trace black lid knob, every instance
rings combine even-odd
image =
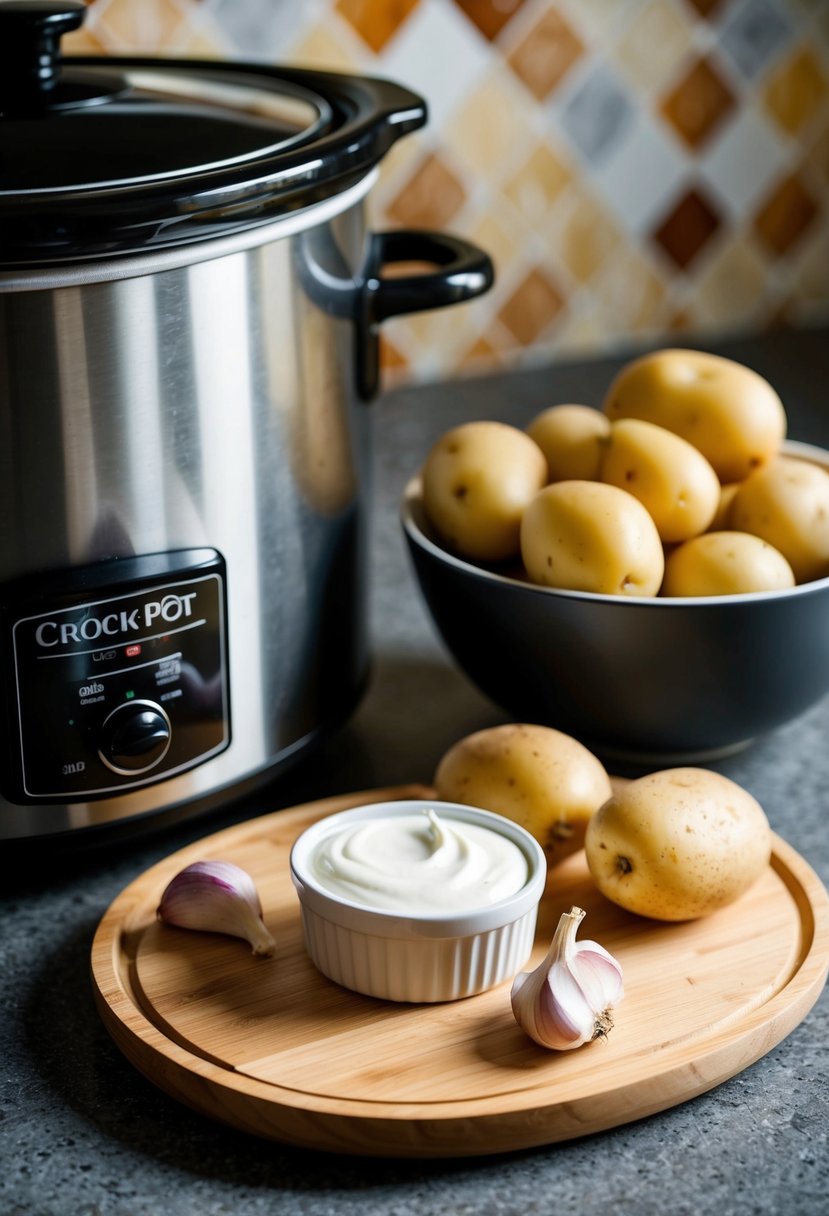
[[[27,111],[47,103],[58,82],[60,70],[60,39],[63,34],[80,27],[87,9],[81,0],[3,0],[0,4],[0,100],[4,111]]]

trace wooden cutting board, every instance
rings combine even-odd
[[[297,899],[289,875],[289,850],[300,832],[323,815],[371,801],[430,796],[426,787],[414,786],[359,793],[276,812],[216,833],[170,856],[133,881],[106,911],[94,939],[91,963],[96,999],[104,1023],[129,1060],[168,1094],[201,1112],[247,1132],[298,1145],[354,1154],[417,1157],[466,1156],[521,1149],[595,1132],[652,1114],[702,1093],[756,1061],[796,1027],[813,1005],[825,983],[829,961],[829,897],[818,877],[792,848],[775,836],[771,866],[737,903],[699,922],[669,924],[638,918],[612,905],[595,890],[582,851],[552,871],[541,906],[533,965],[542,960],[560,913],[575,904],[588,912],[581,936],[598,940],[621,960],[627,991],[609,1038],[566,1053],[545,1052],[524,1036],[510,1014],[509,983],[465,1001],[413,1007],[364,997],[339,987],[315,971],[304,950]],[[162,891],[176,872],[200,858],[231,860],[247,870],[257,883],[268,927],[279,944],[274,960],[256,959],[239,939],[172,928],[157,922],[155,913]]]

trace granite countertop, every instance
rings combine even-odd
[[[619,360],[610,359],[392,392],[376,404],[372,616],[375,662],[371,688],[350,723],[289,775],[244,802],[96,852],[33,861],[3,846],[0,1054],[3,1059],[0,1164],[0,1216],[237,1216],[281,1212],[342,1216],[530,1213],[694,1216],[825,1212],[829,1191],[827,1042],[829,1038],[829,999],[825,993],[798,1028],[759,1062],[702,1097],[642,1121],[574,1142],[502,1156],[444,1161],[396,1161],[339,1157],[261,1141],[216,1124],[169,1099],[128,1065],[104,1030],[93,1005],[88,972],[90,944],[99,919],[120,890],[157,860],[201,836],[258,814],[327,794],[430,779],[439,756],[462,734],[506,719],[453,667],[429,622],[408,567],[397,517],[397,500],[406,480],[440,432],[463,420],[490,417],[523,425],[539,410],[560,400],[598,403]],[[829,697],[807,714],[716,767],[752,791],[764,805],[775,828],[829,881]],[[782,332],[717,347],[768,376],[785,399],[792,437],[829,446],[829,334]]]

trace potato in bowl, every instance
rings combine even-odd
[[[481,565],[448,550],[424,513],[419,476],[413,477],[405,490],[401,520],[416,578],[436,626],[454,660],[480,690],[517,719],[548,724],[575,736],[603,756],[669,762],[707,759],[733,751],[806,711],[829,691],[829,576],[777,590],[722,595],[625,597],[546,587],[528,582],[520,565]],[[809,462],[829,472],[829,451],[789,441],[783,447],[785,457]]]

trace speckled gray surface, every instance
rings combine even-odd
[[[460,734],[505,718],[453,669],[420,604],[405,558],[395,505],[405,480],[439,432],[463,418],[495,417],[524,424],[539,409],[558,400],[599,401],[613,364],[572,365],[445,387],[400,390],[376,405],[375,538],[372,605],[376,660],[371,689],[349,725],[277,785],[235,806],[96,853],[36,862],[3,845],[0,1034],[3,1103],[0,1109],[0,1216],[252,1216],[285,1212],[322,1216],[423,1216],[427,1214],[601,1216],[746,1216],[753,1213],[817,1216],[828,1211],[829,1001],[825,993],[798,1028],[759,1062],[706,1095],[638,1123],[573,1142],[501,1157],[415,1162],[346,1158],[285,1147],[228,1130],[177,1104],[135,1072],[107,1036],[94,1009],[88,974],[89,949],[96,924],[114,896],[150,864],[192,840],[247,817],[328,793],[430,778],[436,759]],[[774,827],[829,881],[829,698],[800,719],[717,767],[750,789],[764,804]],[[829,359],[826,335],[775,335],[761,342],[733,344],[727,350],[768,375],[784,394],[794,437],[829,444],[829,402],[825,396]]]

